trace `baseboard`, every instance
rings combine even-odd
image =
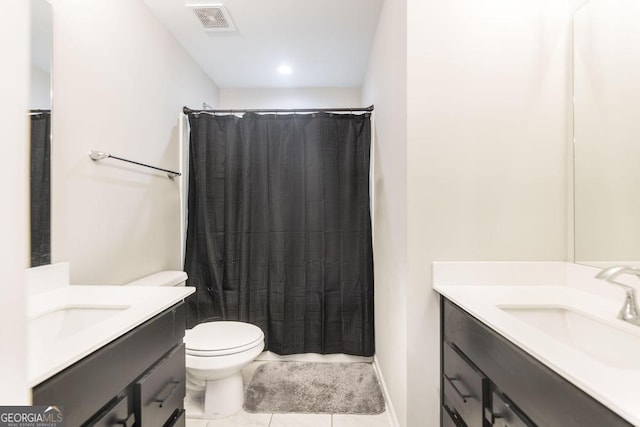
[[[373,356],[373,366],[380,383],[384,398],[386,407],[386,411],[390,427],[399,427],[399,422],[388,391],[377,357],[378,356]]]

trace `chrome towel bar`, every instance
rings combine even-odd
[[[130,163],[149,168],[165,172],[170,179],[172,179],[178,176],[181,176],[181,173],[158,167],[149,165],[139,162],[126,159],[120,157],[114,156],[108,153],[94,150],[89,153],[89,157],[94,161],[97,161],[105,159],[110,158]]]

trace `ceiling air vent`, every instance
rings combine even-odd
[[[235,31],[235,26],[229,14],[222,4],[218,4],[206,5],[199,4],[195,5],[185,5],[192,9],[204,27],[206,31]]]

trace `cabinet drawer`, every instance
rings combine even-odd
[[[442,408],[442,427],[464,427],[464,424],[460,421],[459,420],[457,415],[450,412],[448,408],[446,406]]]
[[[86,426],[97,427],[110,427],[114,426],[123,427],[132,427],[135,422],[135,418],[134,414],[129,414],[128,407],[128,400],[127,396],[122,396],[98,415],[97,415],[95,419],[87,423]]]
[[[488,414],[488,420],[491,425],[495,427],[535,427],[535,425],[527,420],[526,420],[524,416],[519,415],[518,410],[515,408],[497,393],[493,391],[492,396],[491,413]]]
[[[447,406],[449,406],[458,413],[466,424],[470,427],[483,427],[483,402],[482,397],[486,379],[449,345],[443,344],[443,350],[444,362],[443,366],[444,370],[443,375],[444,392]]]
[[[164,426],[176,410],[181,410],[183,406],[183,401],[185,394],[185,345],[180,345],[171,352],[150,370],[146,375],[136,382],[134,389],[137,403],[136,407],[139,412],[135,416],[139,420],[137,427],[155,427]]]
[[[165,426],[166,427],[185,427],[186,423],[186,414],[185,410],[179,410],[173,417]]]

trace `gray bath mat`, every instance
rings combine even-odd
[[[247,412],[274,413],[320,413],[343,414],[378,414],[385,411],[384,399],[371,363],[321,363],[299,362],[264,363],[256,371],[246,390],[244,407]]]

